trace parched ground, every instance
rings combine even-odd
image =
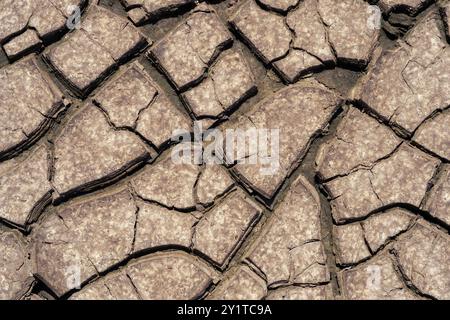
[[[450,299],[450,66],[449,1],[424,0],[202,0],[115,0],[103,1],[69,0],[0,1],[0,233],[0,299]],[[194,133],[194,121],[205,129],[280,129],[279,170],[264,175],[264,164],[229,163],[225,165],[175,164],[170,154],[178,145],[171,141],[174,130]],[[81,15],[80,24],[70,10],[67,6],[77,6]]]

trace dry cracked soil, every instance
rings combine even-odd
[[[0,2],[0,221],[0,299],[48,300],[53,299],[397,299],[450,299],[450,65],[449,2],[428,0],[121,0],[5,0]],[[171,155],[178,146],[173,131],[192,133],[201,125],[205,129],[279,129],[279,168],[266,174],[261,165],[240,161],[210,164],[174,162]]]

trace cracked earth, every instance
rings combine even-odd
[[[6,0],[0,2],[0,230],[0,299],[450,299],[450,66],[449,2],[428,0],[204,0],[100,0]],[[280,169],[269,175],[261,173],[261,166],[240,162],[214,165],[176,164],[170,154],[178,145],[171,139],[175,130],[194,133],[194,122],[207,129],[280,129]],[[74,20],[67,6],[78,6],[82,16],[80,26],[69,31],[66,22]],[[376,12],[381,12],[381,27],[373,23]]]

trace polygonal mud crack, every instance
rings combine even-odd
[[[265,297],[267,294],[266,282],[256,274],[248,267],[244,265],[242,265],[234,270],[233,269],[233,274],[228,278],[225,279],[212,294],[208,296],[208,299],[213,300],[259,300]]]
[[[432,226],[429,226],[424,223],[418,223],[410,232],[407,237],[396,243],[394,247],[395,253],[402,272],[411,284],[418,289],[421,293],[440,299],[449,299],[450,294],[448,290],[450,283],[450,265],[447,263],[450,255],[449,236]]]
[[[0,116],[0,159],[9,158],[27,148],[43,135],[54,123],[54,119],[64,107],[63,96],[46,74],[38,67],[36,59],[32,56],[0,70],[0,107],[1,111]]]
[[[421,125],[415,133],[413,140],[415,142],[421,146],[425,147],[428,150],[449,161],[450,157],[450,132],[448,129],[448,125],[450,122],[450,110],[447,110],[440,113],[438,113],[433,117]]]
[[[189,117],[175,106],[170,100],[167,95],[154,81],[146,72],[140,64],[136,62],[122,72],[94,97],[94,101],[104,110],[112,124],[117,128],[129,128],[134,130],[158,148],[170,140],[176,141],[177,136],[174,136],[174,131],[180,134],[192,131],[192,125]]]
[[[43,42],[52,42],[60,35],[68,31],[66,24],[71,12],[69,9],[73,6],[80,9],[80,14],[89,1],[84,0],[63,0],[57,1],[45,0],[21,1],[5,0],[0,5],[0,44],[2,44],[9,58],[13,60],[31,50],[32,51]]]
[[[429,197],[426,202],[425,209],[433,216],[444,222],[448,225],[450,225],[450,208],[449,204],[450,198],[450,172],[449,165],[445,165],[441,173],[430,192]]]
[[[158,43],[153,46],[149,53],[150,57],[156,62],[158,66],[167,76],[178,90],[182,91],[200,80],[206,70],[214,61],[223,49],[225,47],[233,41],[229,33],[215,12],[205,5],[201,5],[194,10],[189,17]]]
[[[0,217],[5,220],[26,229],[27,223],[31,222],[51,200],[51,193],[52,187],[49,180],[48,174],[49,170],[48,153],[45,147],[40,147],[25,159],[16,164],[12,164],[12,170],[5,171],[0,174]]]
[[[0,300],[107,299],[313,300],[334,299],[450,299],[450,218],[449,43],[449,1],[415,0],[126,0],[96,1],[72,0],[2,0],[0,10]]]
[[[111,127],[104,115],[94,104],[88,103],[69,121],[64,130],[54,141],[54,172],[52,182],[57,193],[56,198],[63,198],[75,193],[89,191],[115,180],[124,175],[130,170],[143,163],[150,158],[149,153],[141,140],[131,132],[118,130]]]
[[[130,194],[126,190],[117,194],[72,206],[64,210],[59,210],[47,218],[43,222],[32,234],[35,249],[34,258],[36,265],[36,274],[51,287],[56,294],[62,295],[77,287],[100,272],[104,271],[125,259],[132,251],[136,213],[137,209]]]
[[[25,295],[32,285],[33,279],[31,276],[31,264],[28,258],[28,249],[25,240],[18,231],[6,231],[0,228],[0,247],[1,251],[0,262],[0,300],[14,299],[18,299]]]
[[[240,146],[237,140],[232,142],[235,147],[230,155],[225,152],[224,158],[229,162],[233,159],[236,164],[232,169],[244,183],[267,199],[271,199],[276,193],[283,181],[296,167],[306,152],[312,140],[326,129],[328,123],[333,116],[341,102],[337,94],[316,82],[303,81],[297,85],[288,87],[275,93],[256,105],[248,112],[224,124],[222,128],[223,132],[231,129],[249,132],[256,129],[279,130],[279,158],[267,166],[260,162],[255,164],[245,160],[256,152],[260,152],[264,150],[254,150],[249,145],[248,136],[245,142],[245,150],[237,150]],[[261,157],[268,156],[260,154]]]
[[[391,156],[378,162],[368,168],[363,168],[354,172],[326,183],[325,187],[329,192],[332,208],[333,218],[338,222],[364,217],[378,209],[396,204],[408,204],[419,208],[428,189],[428,185],[434,175],[439,164],[438,160],[407,144],[402,144]]]
[[[436,111],[446,108],[450,103],[450,80],[446,71],[448,65],[450,61],[450,47],[442,33],[442,22],[436,11],[431,11],[405,37],[405,44],[399,46],[393,50],[384,52],[364,79],[355,89],[353,93],[353,98],[371,109],[379,115],[386,121],[398,128],[406,135],[410,135],[430,116]]]
[[[126,20],[121,17],[102,7],[93,5],[89,8],[83,21],[80,29],[66,36],[60,44],[45,53],[44,57],[49,65],[57,72],[63,82],[78,95],[83,97],[88,94],[121,63],[127,60],[136,53],[147,46],[148,40]]]
[[[220,56],[215,64],[211,67],[208,78],[195,87],[187,91],[182,96],[197,118],[207,117],[214,118],[234,108],[247,98],[255,93],[256,89],[254,77],[244,57],[240,51],[225,52]]]
[[[274,286],[287,283],[306,284],[315,284],[328,282],[330,278],[321,241],[320,214],[321,207],[318,195],[315,190],[304,178],[300,177],[293,184],[286,197],[277,208],[266,227],[259,240],[255,243],[246,256],[248,260],[262,272],[266,279],[268,286]]]
[[[338,3],[328,0],[309,0],[303,1],[297,6],[293,4],[277,3],[284,6],[286,10],[290,9],[286,17],[265,10],[253,0],[248,0],[231,19],[232,25],[245,40],[258,54],[265,63],[274,65],[285,80],[292,83],[301,77],[320,70],[326,67],[335,65],[336,60],[345,65],[350,65],[363,69],[369,62],[378,38],[378,29],[369,26],[370,12],[368,4],[362,1],[342,1]],[[272,7],[270,5],[261,1],[264,6]],[[346,19],[341,18],[346,15]]]
[[[342,286],[343,297],[346,299],[371,299],[408,300],[420,299],[420,297],[411,292],[403,282],[401,277],[395,269],[394,265],[393,258],[386,253],[370,260],[366,263],[353,269],[343,271],[338,275]]]
[[[107,300],[126,299],[165,300],[193,299],[201,296],[211,283],[214,282],[217,275],[214,270],[209,267],[203,262],[185,253],[179,252],[170,252],[172,253],[157,254],[151,255],[133,261],[121,270],[108,275],[104,278],[96,281],[78,293],[74,294],[70,299],[93,300],[103,299]]]

